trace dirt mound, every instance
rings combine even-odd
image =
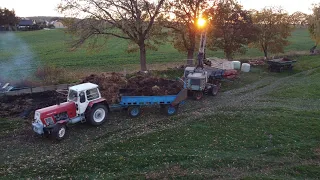
[[[120,89],[126,86],[126,81],[122,74],[116,73],[104,73],[100,75],[95,74],[91,74],[91,75],[84,78],[81,83],[90,82],[99,85],[99,89],[101,93],[102,97],[106,98],[108,103],[115,103],[119,101],[118,95],[119,89]]]
[[[164,95],[174,95],[178,93],[183,87],[183,83],[178,81],[174,81],[161,78],[153,77],[149,75],[141,75],[137,74],[132,77],[128,79],[122,75],[118,73],[106,73],[98,75],[93,74],[84,78],[80,83],[89,82],[94,83],[99,85],[99,89],[103,97],[107,99],[108,103],[118,103],[120,99],[119,94],[119,89],[132,89],[126,95],[138,96],[145,95],[143,96]],[[45,91],[47,92],[29,94],[16,96],[0,96],[0,117],[15,117],[19,116],[23,117],[29,115],[28,117],[33,117],[34,112],[35,110],[57,104],[59,98],[60,102],[66,102],[67,97],[55,91]]]
[[[0,97],[0,117],[14,117],[18,116],[25,117],[29,115],[32,116],[35,110],[56,104],[58,102],[58,98],[61,102],[65,101],[66,97],[65,96],[60,94],[55,91],[45,91],[47,92],[29,94],[16,96],[4,96]]]
[[[130,89],[132,90],[124,95],[138,96],[142,96],[165,95],[174,95],[178,93],[183,87],[183,83],[178,81],[169,80],[167,79],[154,77],[147,74],[145,75],[137,74],[132,77],[127,79],[122,75],[118,73],[113,73],[109,74],[103,74],[99,75],[93,74],[83,79],[81,83],[88,82],[98,84],[100,90],[103,97],[107,99],[108,103],[115,103],[119,102],[119,89]]]
[[[183,86],[182,82],[177,81],[169,80],[162,78],[144,76],[139,75],[141,76],[136,76],[129,79],[128,80],[127,87],[125,88],[131,89],[135,89],[130,93],[127,95],[133,95],[137,96],[141,95],[145,96],[164,95],[173,95],[178,94],[183,87]]]

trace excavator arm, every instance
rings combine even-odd
[[[206,37],[207,39],[206,31],[203,31],[201,34],[200,41],[200,45],[198,54],[197,59],[197,64],[196,68],[203,68],[204,62],[205,53]]]

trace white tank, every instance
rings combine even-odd
[[[241,62],[239,61],[232,61],[234,69],[240,69],[241,65]]]
[[[222,69],[226,69],[224,70],[230,69],[234,69],[233,64],[231,61],[224,61],[222,65]]]
[[[250,64],[246,63],[242,63],[241,70],[241,71],[245,72],[249,72],[250,70]]]

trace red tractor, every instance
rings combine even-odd
[[[106,121],[109,110],[109,106],[105,99],[101,97],[98,87],[98,85],[90,83],[85,83],[70,87],[68,94],[67,102],[36,110],[34,118],[34,122],[32,123],[33,129],[37,134],[44,135],[50,135],[54,137],[58,140],[62,140],[66,136],[67,125],[86,121],[95,126],[101,125]]]

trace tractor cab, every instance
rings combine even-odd
[[[191,72],[187,77],[187,89],[195,91],[201,91],[205,89],[207,80],[207,72]]]
[[[198,69],[194,67],[186,67],[184,73],[184,78],[185,78],[187,83],[186,84],[188,90],[196,91],[200,91],[204,90],[206,85],[207,79],[207,72],[201,69]]]
[[[101,98],[101,95],[98,88],[98,85],[90,83],[83,83],[69,88],[68,98],[68,102],[73,102],[76,104],[77,110],[77,114],[79,115],[83,114],[86,110],[90,102]]]
[[[193,72],[194,72],[195,68],[196,67],[186,67],[184,71],[184,76],[183,76],[185,79],[188,78],[188,75]]]

